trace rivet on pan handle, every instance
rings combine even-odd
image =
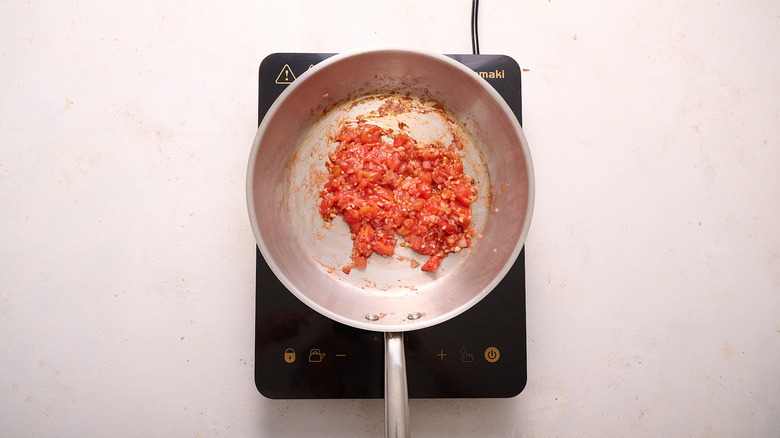
[[[385,334],[385,437],[410,437],[409,406],[405,362],[405,356],[403,334],[394,332]]]

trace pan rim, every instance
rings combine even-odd
[[[249,157],[246,186],[248,214],[257,245],[272,271],[287,289],[308,306],[329,318],[352,327],[373,331],[406,331],[415,330],[431,326],[455,317],[472,307],[493,290],[506,275],[516,261],[525,244],[533,214],[535,195],[535,181],[530,150],[522,128],[508,105],[495,89],[471,69],[448,56],[428,51],[404,47],[384,46],[376,46],[344,51],[324,60],[300,75],[292,84],[288,85],[273,103],[258,128]],[[270,254],[255,216],[256,207],[253,195],[256,165],[260,144],[276,114],[288,96],[292,94],[311,77],[315,77],[317,72],[345,59],[380,52],[399,54],[405,53],[434,59],[447,64],[473,78],[483,91],[489,95],[506,114],[511,115],[509,119],[523,149],[528,179],[528,201],[526,205],[525,219],[515,246],[507,261],[494,277],[469,299],[461,305],[438,316],[395,324],[388,324],[381,321],[356,321],[322,306],[313,300],[304,292],[299,290],[276,263]]]

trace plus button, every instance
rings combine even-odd
[[[443,352],[443,348],[437,355],[440,359],[440,360],[444,360],[444,359],[447,355],[447,354]]]

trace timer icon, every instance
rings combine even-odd
[[[500,356],[500,354],[499,350],[495,347],[489,347],[484,351],[484,356],[487,361],[491,363],[493,363],[497,362]]]

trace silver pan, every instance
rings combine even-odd
[[[386,436],[409,436],[409,418],[402,332],[428,327],[453,318],[476,304],[498,284],[521,252],[529,228],[534,198],[533,170],[528,145],[517,119],[497,92],[473,71],[446,56],[406,49],[374,49],[343,53],[323,61],[296,79],[271,106],[258,129],[248,163],[247,196],[249,217],[258,247],[270,268],[291,293],[313,309],[331,319],[356,328],[386,333],[385,397],[386,405]],[[393,257],[371,256],[365,269],[354,269],[347,275],[340,269],[349,263],[352,246],[347,225],[339,218],[325,224],[318,211],[319,194],[327,177],[325,162],[335,143],[330,139],[341,124],[355,123],[359,119],[393,129],[403,129],[418,142],[447,144],[454,134],[460,137],[464,145],[461,151],[465,172],[477,181],[478,198],[472,205],[472,225],[479,234],[472,241],[473,247],[447,256],[433,274],[412,267],[423,264],[427,258],[399,245]]]

